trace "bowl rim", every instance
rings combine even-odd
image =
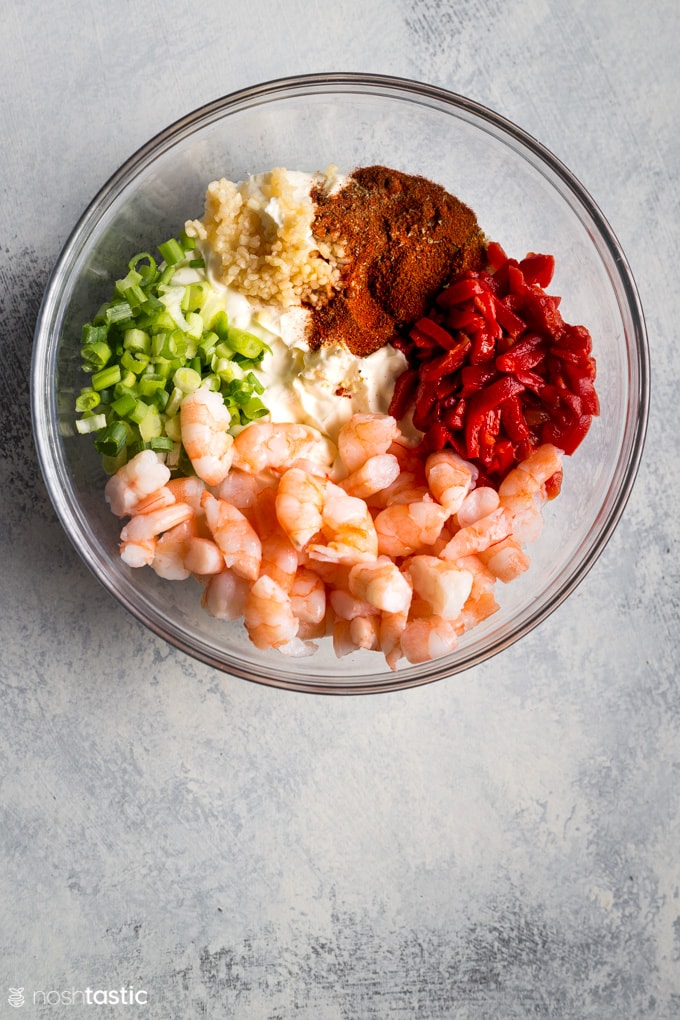
[[[403,77],[373,73],[327,72],[279,77],[230,92],[198,107],[167,125],[135,150],[107,179],[84,209],[67,238],[47,280],[35,325],[31,372],[31,414],[33,435],[41,470],[51,502],[76,552],[101,584],[132,615],[155,634],[192,657],[223,672],[267,686],[306,693],[363,694],[402,690],[435,682],[473,668],[520,640],[555,611],[583,580],[605,548],[619,522],[635,483],[645,445],[650,405],[650,373],[648,336],[640,297],[627,258],[606,217],[587,190],[560,159],[532,135],[501,114],[475,100],[438,86]],[[195,130],[247,106],[289,96],[364,93],[422,100],[450,107],[488,125],[530,153],[559,179],[598,228],[598,235],[616,266],[625,304],[634,327],[638,386],[633,396],[637,413],[629,441],[618,490],[596,540],[565,583],[513,632],[494,641],[488,648],[462,656],[459,661],[433,660],[426,675],[414,675],[411,670],[314,681],[278,679],[219,660],[201,641],[185,641],[149,617],[142,607],[124,602],[111,578],[98,571],[93,557],[74,540],[72,519],[61,501],[48,435],[56,413],[54,387],[49,387],[43,348],[61,276],[90,235],[89,226],[99,220],[120,194],[148,164]]]

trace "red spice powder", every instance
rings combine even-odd
[[[343,246],[346,261],[342,269],[341,287],[324,305],[313,307],[307,340],[313,350],[327,343],[342,341],[356,356],[367,356],[385,345],[393,336],[425,314],[435,296],[453,276],[470,269],[481,269],[484,263],[485,241],[473,211],[439,185],[419,176],[409,175],[379,165],[356,169],[343,189],[328,196],[319,189],[311,195],[318,207],[312,230],[316,237]]]

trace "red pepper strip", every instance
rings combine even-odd
[[[507,439],[500,439],[494,444],[491,458],[487,466],[488,474],[504,477],[514,465],[515,461],[515,449],[512,442]]]
[[[479,280],[471,275],[466,275],[461,279],[452,284],[441,292],[436,299],[438,305],[444,308],[448,308],[462,303],[484,292],[484,286]]]
[[[450,430],[455,431],[463,428],[465,418],[467,403],[465,399],[459,399],[452,407],[448,408],[444,411],[443,420]]]
[[[432,385],[425,383],[421,380],[418,386],[415,397],[415,407],[413,415],[413,423],[415,427],[422,431],[426,431],[435,419],[434,411],[438,405],[435,390]]]
[[[540,396],[546,384],[545,379],[540,375],[531,371],[518,369],[513,373],[516,379],[523,384],[526,389],[530,390]]]
[[[512,345],[506,353],[498,356],[495,363],[499,371],[512,373],[518,371],[531,369],[543,359],[545,352],[545,340],[539,333],[532,332],[527,334]]]
[[[466,426],[466,441],[469,457],[477,457],[480,453],[482,430],[489,425],[488,416],[492,413],[497,416],[500,424],[500,417],[499,406],[506,400],[516,395],[525,388],[513,376],[505,376],[498,379],[473,395],[468,402]]]
[[[546,496],[549,501],[555,498],[560,494],[563,475],[562,469],[561,468],[546,480],[545,484]]]
[[[423,334],[436,344],[445,349],[451,348],[455,343],[454,338],[440,325],[429,317],[423,317],[417,321],[412,328]]]
[[[526,323],[509,308],[503,299],[495,299],[495,309],[496,319],[508,335],[514,340],[520,336],[526,329]]]
[[[447,313],[446,318],[447,325],[454,330],[464,330],[468,333],[484,326],[485,322],[484,317],[475,312],[474,307],[464,306],[451,308]]]
[[[529,428],[522,412],[522,405],[519,396],[516,395],[503,401],[500,406],[501,414],[501,422],[504,429],[510,440],[517,442],[527,439],[530,433]]]
[[[560,348],[565,348],[574,351],[578,351],[590,355],[592,348],[592,339],[590,333],[584,326],[574,325],[569,325],[565,330],[560,338],[559,344]]]
[[[576,365],[587,363],[589,357],[582,352],[563,347],[560,345],[554,345],[549,348],[549,353],[560,360],[561,362]]]
[[[472,342],[469,360],[472,365],[477,365],[489,361],[495,354],[495,338],[492,333],[485,328],[477,331],[471,338]]]
[[[552,280],[555,264],[555,258],[551,255],[537,254],[531,253],[521,260],[519,265],[528,284],[537,284],[543,288],[547,288]]]
[[[583,415],[573,420],[568,420],[564,417],[553,418],[542,427],[541,438],[543,443],[551,443],[559,448],[567,455],[571,455],[580,444],[587,433],[591,422],[591,415]]]
[[[425,443],[427,448],[432,451],[438,451],[451,444],[452,438],[448,428],[441,422],[435,422],[427,431],[425,437]]]
[[[465,424],[465,441],[467,452],[467,459],[482,459],[486,464],[490,458],[493,445],[499,429],[500,415],[495,407],[485,407],[474,412],[469,408]]]
[[[393,392],[388,411],[396,420],[401,420],[405,415],[413,402],[418,386],[418,370],[413,369],[407,369],[396,379]]]
[[[508,266],[508,282],[509,292],[514,295],[524,296],[528,289],[522,272],[517,263]]]
[[[462,388],[461,386],[460,397],[467,397],[472,395],[497,378],[498,374],[494,366],[489,364],[485,365],[468,365],[463,368],[461,372]]]
[[[559,302],[556,298],[548,295],[536,289],[527,289],[522,310],[523,315],[529,327],[540,332],[548,333],[553,340],[559,341],[565,331],[565,323],[558,308]]]
[[[416,324],[409,329],[409,335],[416,347],[425,349],[428,351],[432,351],[436,346],[436,342],[428,335],[419,329]]]
[[[567,411],[574,417],[579,417],[583,413],[580,397],[563,386],[548,383],[544,387],[541,394],[542,401],[547,408],[558,415]]]
[[[488,287],[484,286],[480,293],[475,296],[474,305],[484,318],[487,324],[496,326],[496,305],[497,301],[493,293]]]
[[[507,256],[501,245],[493,241],[487,245],[486,254],[487,262],[489,267],[492,272],[497,270],[507,262]]]
[[[432,381],[452,373],[461,366],[471,346],[471,341],[465,336],[458,344],[440,356],[422,365],[420,372],[421,381]]]
[[[582,410],[584,414],[589,414],[593,416],[599,416],[600,410],[599,399],[593,382],[590,378],[583,376],[572,386],[573,391],[578,394],[581,400]]]

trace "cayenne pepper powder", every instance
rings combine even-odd
[[[311,320],[306,339],[313,350],[331,342],[343,342],[355,356],[365,357],[384,346],[404,328],[423,316],[435,297],[453,276],[470,269],[482,269],[486,242],[473,211],[446,190],[427,179],[377,165],[354,170],[343,189],[329,194],[319,189],[311,194],[318,207],[312,229],[316,237],[341,249],[341,286],[324,305],[310,306]]]

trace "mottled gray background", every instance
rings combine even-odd
[[[0,615],[0,1015],[64,1016],[118,1015],[124,1007],[34,1006],[34,991],[132,986],[148,992],[148,1006],[127,1007],[129,1015],[306,1020],[369,1018],[674,1018],[680,1016],[679,719],[678,330],[678,6],[675,0],[386,0],[207,2],[2,0],[0,227],[0,463],[2,611]],[[602,557],[573,597],[535,632],[488,664],[451,680],[402,694],[339,700],[271,691],[216,673],[151,637],[111,599],[83,567],[58,524],[39,475],[30,432],[28,396],[32,328],[47,275],[74,221],[113,170],[152,134],[197,106],[229,91],[280,75],[327,70],[376,71],[424,80],[469,95],[525,127],[569,165],[599,203],[628,254],[646,312],[653,364],[653,399],[646,455],[627,512]],[[25,988],[25,1006],[9,1006],[9,987]]]

